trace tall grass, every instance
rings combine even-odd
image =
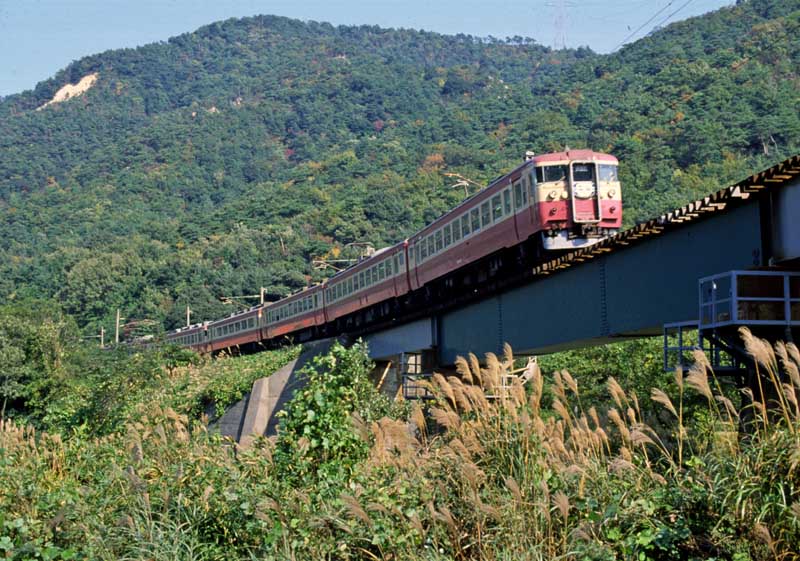
[[[791,343],[770,346],[745,332],[746,346],[758,362],[763,391],[752,394],[746,438],[740,432],[740,404],[717,380],[701,356],[689,372],[676,371],[674,384],[643,397],[608,379],[611,406],[601,411],[583,398],[580,381],[563,370],[545,375],[534,360],[517,369],[510,347],[500,356],[459,358],[454,375],[436,374],[429,383],[434,400],[414,403],[408,414],[395,418],[371,416],[371,410],[352,412],[352,432],[368,446],[368,455],[359,452],[353,471],[329,470],[331,480],[286,478],[281,463],[273,460],[274,444],[265,439],[246,451],[224,445],[185,414],[153,405],[124,431],[101,438],[49,436],[10,422],[0,423],[0,546],[11,558],[45,557],[115,559],[468,559],[472,560],[609,559],[796,559],[800,537],[800,415],[800,353]],[[653,406],[663,410],[661,422],[653,426],[644,421]],[[302,439],[297,439],[296,457],[318,453]],[[340,407],[332,398],[326,407]]]

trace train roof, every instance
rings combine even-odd
[[[539,164],[553,162],[561,162],[566,160],[570,161],[577,160],[600,161],[606,161],[618,163],[617,158],[609,154],[587,150],[569,150],[565,151],[535,155],[531,158],[534,164]]]
[[[365,258],[343,270],[338,272],[333,276],[324,281],[325,284],[338,280],[342,277],[345,276],[372,265],[371,261],[376,260],[400,248],[405,244],[406,240],[405,239],[393,245],[385,247],[375,251],[373,254]]]

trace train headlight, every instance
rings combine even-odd
[[[561,194],[561,199],[565,200],[568,199],[569,195],[567,191],[562,191]]]
[[[551,200],[553,200],[557,198],[558,197],[558,193],[555,189],[548,194],[548,198]]]
[[[610,189],[608,192],[608,198],[613,198],[616,194],[616,190],[614,189]]]

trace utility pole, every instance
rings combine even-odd
[[[263,305],[265,301],[265,297],[266,289],[263,287],[261,287],[260,290],[260,305]]]
[[[100,348],[102,349],[104,346],[104,340],[105,330],[103,326],[101,326],[100,331]]]
[[[120,309],[118,308],[116,312],[115,331],[115,345],[119,345],[119,334],[121,317],[120,314]]]
[[[190,321],[191,311],[189,306],[187,303],[186,312],[186,327],[188,327],[191,325]]]

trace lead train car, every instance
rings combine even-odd
[[[587,150],[571,150],[527,157],[525,162],[406,240],[376,253],[321,284],[303,290],[275,303],[258,306],[213,322],[193,325],[167,334],[167,341],[204,352],[291,335],[298,332],[322,328],[355,312],[381,304],[388,305],[438,279],[494,253],[532,240],[545,253],[584,247],[618,231],[622,220],[622,201],[617,169],[618,161],[614,156]]]
[[[567,250],[587,246],[617,231],[621,226],[622,206],[617,171],[618,162],[615,157],[587,150],[580,150],[534,156],[510,173],[494,181],[487,187],[426,227],[409,239],[411,290],[417,290],[430,282],[502,249],[512,247],[538,234],[543,251]]]

